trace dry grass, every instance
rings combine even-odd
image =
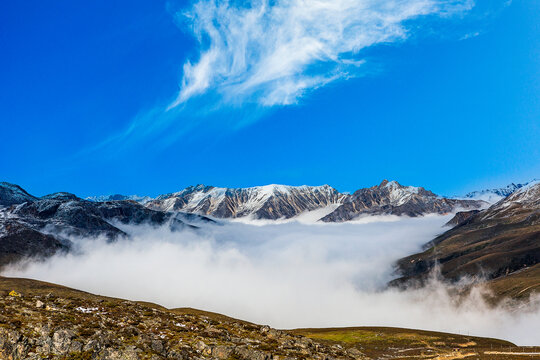
[[[307,329],[292,330],[293,333],[331,344],[338,344],[344,347],[356,347],[372,358],[407,359],[459,359],[463,358],[472,359],[492,359],[492,355],[486,355],[485,351],[496,349],[505,349],[509,351],[515,351],[520,348],[509,342],[496,339],[477,337],[472,337],[455,334],[408,329],[384,327],[357,327],[353,328]],[[511,359],[504,354],[493,359]]]

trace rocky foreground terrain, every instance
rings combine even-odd
[[[272,185],[247,188],[223,188],[200,185],[189,187],[178,192],[159,196],[154,200],[145,202],[146,206],[155,210],[168,211],[180,211],[212,216],[218,218],[239,218],[248,216],[255,219],[291,219],[307,211],[321,210],[321,215],[319,219],[326,222],[343,222],[367,215],[406,215],[411,217],[434,213],[443,214],[451,212],[457,208],[468,209],[478,209],[488,204],[474,199],[456,199],[441,197],[421,187],[404,186],[395,181],[384,180],[381,184],[368,188],[358,190],[352,194],[342,193],[327,185],[319,186],[298,186]]]
[[[0,277],[0,359],[154,359],[238,359],[255,360],[278,359],[449,359],[511,359],[522,358],[524,352],[538,355],[527,355],[526,359],[540,358],[539,348],[519,348],[507,341],[424,331],[392,328],[352,328],[279,330],[227,317],[222,315],[190,309],[167,309],[154,304],[136,302],[98,296],[51,284],[31,280]]]
[[[27,282],[25,290],[4,292],[0,299],[0,358],[11,359],[183,359],[299,359],[303,358],[324,359],[328,358],[361,359],[365,358],[359,350],[321,344],[305,337],[213,314],[186,309],[168,310],[156,305],[95,296],[41,283]],[[14,288],[21,288],[13,283]]]

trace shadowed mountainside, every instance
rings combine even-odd
[[[124,231],[120,229],[118,224],[146,224],[152,226],[167,226],[173,231],[184,229],[196,229],[199,222],[214,222],[200,215],[179,213],[171,213],[149,209],[134,201],[123,201],[93,202],[81,199],[71,193],[57,193],[38,198],[31,195],[16,185],[0,183],[0,200],[4,205],[0,210],[0,267],[8,263],[16,261],[25,257],[34,257],[38,258],[50,256],[59,251],[68,251],[72,245],[69,237],[73,236],[89,238],[96,238],[100,237],[112,241],[120,237],[129,236]]]

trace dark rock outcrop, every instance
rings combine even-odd
[[[53,255],[58,251],[67,251],[69,248],[69,243],[51,235],[45,234],[30,227],[25,224],[13,219],[0,219],[0,265],[7,264],[26,257],[45,257]]]
[[[479,210],[469,210],[471,211],[467,211],[457,212],[454,217],[445,224],[445,226],[450,226],[463,225],[467,222],[475,215],[481,211]]]

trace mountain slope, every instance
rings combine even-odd
[[[424,252],[401,259],[398,263],[398,271],[403,276],[394,283],[400,283],[415,279],[424,279],[436,265],[440,266],[441,275],[450,280],[455,281],[465,276],[474,277],[485,277],[488,281],[499,284],[497,290],[500,295],[509,290],[502,285],[515,286],[510,282],[501,281],[506,277],[519,272],[534,274],[536,281],[513,292],[523,297],[534,291],[540,291],[540,272],[533,270],[540,262],[540,182],[535,182],[521,188],[489,208],[472,215],[465,221],[436,238],[427,245]]]
[[[451,212],[458,208],[469,209],[476,209],[482,207],[485,203],[475,200],[465,200],[451,199],[438,196],[422,187],[403,186],[395,181],[390,181],[384,180],[380,185],[358,190],[344,201],[336,210],[320,220],[327,222],[338,222],[352,220],[362,215],[380,215],[385,214],[414,217],[432,213],[443,214]]]

